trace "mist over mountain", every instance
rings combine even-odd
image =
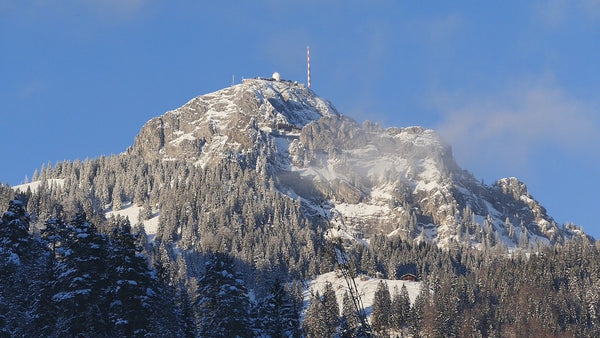
[[[265,177],[274,181],[277,190],[282,196],[301,201],[304,216],[309,220],[319,217],[328,223],[328,235],[363,240],[378,234],[396,234],[405,239],[432,241],[443,247],[456,244],[493,246],[500,242],[508,248],[533,246],[535,242],[546,244],[563,243],[575,236],[586,236],[578,227],[558,225],[529,193],[525,184],[514,178],[503,178],[491,185],[485,185],[455,163],[450,145],[445,144],[434,131],[418,127],[381,129],[376,123],[367,121],[361,125],[337,111],[333,105],[299,83],[269,79],[246,79],[244,83],[193,99],[183,106],[151,120],[141,130],[128,154],[142,157],[146,161],[184,161],[200,168],[210,166],[226,158],[240,162],[250,158],[265,165]]]
[[[0,330],[0,334],[62,336],[76,335],[165,336],[348,336],[391,335],[430,336],[509,335],[527,331],[529,336],[596,336],[599,332],[600,284],[600,246],[575,224],[559,225],[516,177],[503,178],[488,186],[457,165],[450,148],[435,131],[416,126],[383,128],[372,122],[357,123],[300,83],[285,80],[256,78],[194,99],[145,123],[131,146],[118,155],[43,165],[29,183],[14,187],[0,185],[0,206],[7,210],[0,221],[0,272],[5,288],[0,288]]]

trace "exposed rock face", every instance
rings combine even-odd
[[[284,81],[249,79],[238,85],[209,94],[194,98],[183,106],[151,120],[144,126],[135,141],[134,150],[148,160],[162,159],[167,160],[177,160],[181,159],[198,161],[202,164],[209,162],[213,156],[221,156],[229,151],[241,152],[250,150],[258,140],[261,131],[277,134],[282,133],[297,132],[309,122],[325,116],[338,114],[334,107],[328,102],[319,98],[300,85]]]
[[[149,121],[137,137],[132,151],[148,160],[186,160],[201,166],[211,165],[215,160],[253,154],[261,161],[269,163],[270,175],[282,195],[302,200],[306,216],[324,218],[332,225],[330,235],[358,238],[368,238],[376,234],[397,234],[403,237],[434,241],[441,246],[448,246],[456,242],[471,245],[482,245],[485,241],[481,231],[487,231],[488,241],[504,243],[509,247],[539,242],[550,243],[560,242],[581,233],[557,225],[542,206],[530,196],[524,183],[514,178],[502,179],[491,186],[484,185],[456,164],[450,147],[433,131],[419,127],[383,129],[368,121],[360,125],[339,113],[332,105],[301,85],[285,81],[250,79],[241,84],[193,99],[183,106]]]

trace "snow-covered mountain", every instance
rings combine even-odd
[[[458,243],[475,246],[492,246],[502,242],[508,248],[559,243],[577,236],[586,236],[578,227],[558,225],[528,192],[526,185],[515,178],[504,178],[491,185],[484,184],[456,164],[450,147],[432,130],[416,127],[383,129],[371,122],[360,124],[338,112],[332,104],[296,82],[257,78],[245,80],[240,84],[195,98],[179,108],[152,119],[144,125],[129,152],[150,161],[186,161],[202,168],[223,160],[240,161],[251,155],[266,164],[267,172],[259,176],[271,178],[283,197],[301,201],[304,214],[308,219],[325,221],[330,229],[324,235],[366,242],[375,234],[398,235],[403,238],[430,241],[447,248]]]
[[[599,246],[575,225],[558,225],[517,178],[504,178],[488,186],[457,165],[450,147],[432,130],[416,127],[383,129],[371,122],[360,124],[340,113],[334,106],[300,84],[272,79],[249,79],[238,85],[195,98],[185,105],[147,122],[130,148],[118,155],[48,164],[32,175],[34,181],[14,187],[0,185],[0,205],[9,205],[0,220],[0,266],[0,323],[0,335],[21,336],[125,335],[129,332],[146,332],[160,336],[333,336],[340,322],[339,335],[354,336],[361,331],[356,313],[366,313],[377,335],[502,336],[525,332],[530,336],[598,336],[598,296]],[[537,246],[566,242],[564,246],[542,248]],[[84,318],[110,318],[86,324]],[[97,307],[99,299],[112,306]]]

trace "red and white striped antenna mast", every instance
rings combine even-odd
[[[310,48],[311,47],[307,46],[307,86],[309,90],[311,87],[311,79],[310,62]]]

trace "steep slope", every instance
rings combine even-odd
[[[241,153],[251,151],[259,140],[261,132],[273,135],[298,133],[306,124],[325,116],[338,115],[334,107],[328,102],[310,93],[303,85],[285,81],[246,79],[244,83],[209,94],[194,98],[183,106],[151,120],[144,127],[136,138],[134,148],[136,152],[148,160],[160,159],[167,160],[192,160],[204,165],[216,157],[222,157],[232,152]]]
[[[246,79],[243,83],[192,99],[182,107],[150,120],[136,138],[132,152],[148,161],[186,161],[202,167],[211,165],[223,159],[239,161],[251,154],[259,162],[267,162],[268,174],[282,195],[301,200],[305,216],[309,219],[325,220],[331,226],[326,236],[337,236],[359,240],[367,240],[377,234],[398,235],[404,238],[433,241],[445,247],[457,244],[492,246],[503,242],[507,248],[532,246],[536,243],[559,243],[576,236],[585,236],[578,228],[559,226],[529,193],[525,185],[515,178],[502,179],[490,186],[481,183],[455,163],[450,146],[444,143],[434,131],[418,127],[382,129],[369,121],[361,125],[343,116],[327,101],[320,98],[301,84],[271,79]]]

